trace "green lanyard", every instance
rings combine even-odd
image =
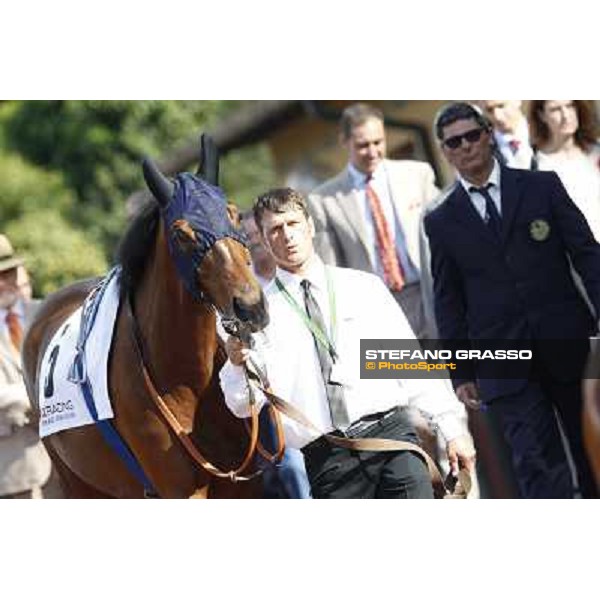
[[[327,335],[308,315],[304,309],[298,304],[296,300],[285,287],[278,277],[275,278],[275,282],[278,288],[283,294],[287,301],[300,317],[322,347],[327,350],[334,361],[337,359],[337,353],[334,346],[334,340],[336,339],[337,327],[337,320],[335,295],[333,285],[329,271],[325,269],[330,310],[330,324],[331,340]]]

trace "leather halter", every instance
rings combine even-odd
[[[191,431],[186,431],[157,390],[148,370],[145,348],[140,328],[135,318],[131,296],[125,303],[134,343],[134,347],[139,360],[145,384],[154,405],[163,417],[169,428],[182,445],[193,462],[213,476],[224,479],[228,479],[234,482],[249,481],[261,474],[263,470],[258,470],[250,474],[242,475],[250,464],[257,450],[259,426],[258,412],[253,398],[251,398],[250,405],[251,415],[250,442],[245,456],[237,468],[226,471],[222,470],[207,459],[203,455],[190,438]]]

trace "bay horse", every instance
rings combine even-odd
[[[254,333],[268,324],[267,303],[250,267],[250,258],[234,207],[228,204],[218,186],[218,154],[212,140],[203,135],[201,165],[198,178],[207,193],[189,196],[185,209],[175,205],[175,195],[180,175],[174,183],[162,175],[149,158],[143,164],[144,178],[155,199],[132,222],[120,245],[119,258],[122,268],[120,284],[121,299],[108,362],[108,387],[114,413],[113,424],[160,498],[260,497],[262,490],[259,478],[245,482],[215,476],[195,462],[153,399],[153,385],[194,446],[213,464],[227,470],[239,465],[249,440],[243,423],[226,409],[217,375],[226,358],[217,336],[215,312]],[[144,487],[104,439],[96,426],[90,425],[55,433],[43,439],[68,498],[144,498]],[[46,299],[30,328],[23,346],[24,375],[32,404],[38,406],[40,363],[50,339],[67,317],[77,310],[98,281],[83,281],[64,288]],[[210,228],[216,221],[222,223],[219,236]],[[151,376],[150,385],[142,366],[142,358]]]

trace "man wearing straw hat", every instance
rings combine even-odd
[[[42,488],[49,479],[51,471],[50,460],[38,436],[37,427],[30,423],[30,405],[23,379],[20,353],[24,330],[32,316],[37,301],[26,300],[19,286],[19,269],[23,269],[23,259],[16,255],[8,238],[0,233],[0,498],[42,498]]]

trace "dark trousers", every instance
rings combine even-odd
[[[584,498],[597,498],[596,488],[583,445],[581,424],[582,406],[580,382],[562,383],[545,379],[541,381],[532,381],[519,393],[491,401],[488,408],[499,421],[511,450],[513,462],[521,493],[524,498],[573,498],[576,491],[556,416],[557,410],[575,464],[579,491]]]
[[[413,498],[430,499],[434,497],[429,473],[424,461],[418,456],[408,451],[394,452],[359,452],[331,445],[322,436],[302,449],[313,498],[331,498],[336,499],[359,498],[382,498],[395,499]],[[377,437],[418,443],[417,436],[405,412],[400,409],[356,434],[354,437]]]

